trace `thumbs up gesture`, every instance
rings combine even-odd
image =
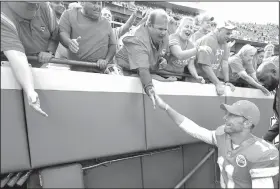
[[[71,39],[69,45],[69,50],[74,53],[77,53],[79,49],[79,42],[81,38],[81,36],[80,36],[76,39]]]

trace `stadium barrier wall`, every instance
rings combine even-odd
[[[18,171],[27,170],[31,168],[26,128],[26,124],[22,91],[22,89],[18,83],[15,79],[12,72],[10,68],[1,67],[1,174],[6,173]]]
[[[145,132],[143,102],[143,97],[141,83],[137,78],[132,78],[99,74],[76,72],[61,70],[39,69],[33,69],[33,74],[36,79],[35,83],[35,87],[39,94],[42,108],[48,113],[49,117],[44,117],[40,116],[26,105],[26,115],[32,167],[36,168],[39,167],[76,161],[80,161],[95,158],[145,150]]]
[[[33,68],[35,87],[40,97],[42,109],[48,113],[49,117],[44,117],[33,111],[27,103],[26,97],[22,92],[9,67],[1,67],[1,132],[1,173],[33,168],[37,168],[87,160],[97,158],[174,146],[184,145],[180,158],[185,171],[175,168],[184,175],[199,161],[201,155],[207,153],[209,145],[201,143],[183,132],[170,120],[164,111],[157,109],[153,110],[151,101],[143,92],[140,80],[138,78],[58,70]],[[239,99],[248,99],[254,101],[259,106],[262,115],[261,122],[255,130],[255,134],[260,137],[266,132],[269,126],[269,119],[273,114],[272,107],[273,97],[265,97],[258,89],[250,89],[236,88],[235,92],[226,91],[228,96],[217,96],[213,85],[179,82],[166,83],[154,81],[156,92],[174,108],[202,126],[209,129],[214,129],[223,123],[222,117],[224,113],[219,107],[221,103],[229,102],[230,103]],[[155,157],[151,164],[174,163],[177,155],[169,160],[159,160]],[[148,174],[150,166],[145,166],[144,162],[143,167],[144,174]],[[214,163],[209,160],[208,170],[213,171]],[[148,187],[153,185],[144,179],[142,185]],[[201,174],[208,174],[204,170]],[[20,142],[15,143],[13,138]],[[28,129],[25,130],[25,123]],[[190,157],[190,154],[197,154]]]

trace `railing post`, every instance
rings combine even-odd
[[[215,153],[215,148],[213,148],[194,168],[175,186],[175,189],[177,189],[181,187],[196,171],[204,164],[211,155]]]

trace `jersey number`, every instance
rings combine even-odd
[[[225,170],[227,177],[228,181],[226,186],[223,176],[223,173],[224,169],[223,171],[224,158],[220,156],[218,159],[218,163],[220,168],[221,175],[220,177],[221,187],[224,188],[234,188],[235,184],[234,184],[232,176],[234,171],[234,167],[230,164],[225,166]]]

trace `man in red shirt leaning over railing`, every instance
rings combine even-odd
[[[34,89],[33,78],[29,63],[35,67],[40,67],[44,63],[48,63],[53,56],[58,45],[58,24],[56,19],[56,15],[48,3],[42,2],[10,2],[1,2],[1,50],[8,60],[14,73],[16,78],[22,87],[27,96],[29,105],[42,115],[47,116],[47,115],[40,107],[40,101],[38,95]],[[38,61],[34,62],[28,62],[27,55],[38,55]]]

